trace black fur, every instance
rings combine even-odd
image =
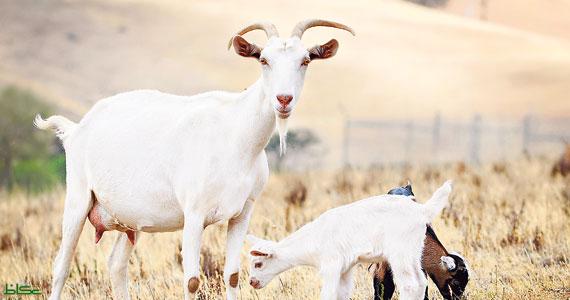
[[[414,196],[414,192],[413,194],[411,183],[407,185],[402,187],[397,187],[390,190],[387,194],[395,195]]]
[[[388,268],[383,281],[381,281],[377,278],[375,276],[373,280],[374,288],[374,300],[387,300],[391,299],[395,291],[395,287],[392,275],[391,269]]]

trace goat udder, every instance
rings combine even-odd
[[[112,216],[94,199],[93,206],[89,212],[88,217],[89,221],[94,227],[96,232],[95,237],[95,243],[98,243],[102,237],[105,231],[116,230],[125,232],[128,238],[132,245],[134,245],[136,241],[136,236],[135,231],[119,223],[114,222]]]
[[[88,218],[90,222],[94,227],[96,231],[95,239],[95,243],[98,243],[101,238],[103,234],[107,229],[105,225],[102,220],[102,217],[100,212],[100,208],[99,203],[95,202],[88,215]]]

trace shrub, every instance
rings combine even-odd
[[[37,113],[46,115],[50,114],[50,108],[39,98],[30,92],[13,86],[9,86],[0,91],[0,188],[11,190],[15,184],[21,185],[25,188],[37,191],[52,185],[61,178],[57,171],[64,164],[62,156],[53,156],[54,137],[34,128],[33,123],[34,118]]]
[[[28,192],[36,193],[48,190],[60,182],[61,182],[65,175],[65,158],[63,154],[59,154],[50,158],[42,158],[21,160],[14,163],[13,170],[13,184],[19,188],[24,189]]]
[[[310,130],[306,129],[297,129],[295,130],[289,130],[287,137],[287,154],[281,156],[279,153],[280,149],[279,136],[276,134],[273,135],[265,149],[268,155],[270,165],[276,171],[280,171],[283,169],[286,159],[293,157],[300,158],[300,157],[314,161],[320,158],[320,153],[313,153],[312,148],[320,144],[320,138]]]

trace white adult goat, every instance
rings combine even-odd
[[[68,273],[70,261],[87,216],[97,230],[96,242],[106,230],[118,230],[128,233],[118,235],[109,259],[112,287],[115,299],[128,299],[127,265],[138,232],[163,232],[183,229],[184,299],[193,298],[199,287],[199,264],[201,236],[205,226],[228,219],[227,254],[223,280],[227,283],[227,299],[235,299],[238,291],[239,255],[246,233],[254,201],[260,193],[268,177],[268,166],[264,148],[275,128],[277,116],[283,150],[285,145],[286,121],[298,100],[307,66],[311,60],[333,57],[338,47],[336,39],[309,49],[303,47],[300,40],[304,31],[315,26],[333,27],[353,32],[349,27],[338,23],[321,20],[307,20],[297,24],[290,38],[280,38],[274,24],[259,23],[246,27],[235,35],[229,42],[240,56],[257,58],[262,66],[262,77],[241,93],[215,91],[187,97],[146,90],[122,93],[98,102],[78,124],[60,116],[53,116],[45,120],[38,116],[34,122],[39,129],[55,129],[66,150],[67,191],[62,226],[62,242],[54,267],[51,299],[59,299]],[[263,49],[246,41],[241,35],[256,29],[264,30],[269,40]]]

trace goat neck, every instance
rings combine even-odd
[[[319,267],[316,259],[318,256],[317,249],[312,245],[311,241],[305,240],[307,237],[298,236],[295,232],[290,236],[277,243],[274,248],[275,254],[278,259],[283,262],[281,272],[288,270],[290,268],[297,266],[308,266]]]
[[[251,86],[239,94],[239,99],[237,103],[239,107],[236,118],[237,124],[243,124],[243,129],[246,133],[242,137],[237,143],[242,146],[241,149],[250,149],[252,153],[248,153],[256,157],[265,148],[276,126],[276,119],[275,114],[272,108],[271,103],[263,91],[262,84],[262,79],[260,78]]]

